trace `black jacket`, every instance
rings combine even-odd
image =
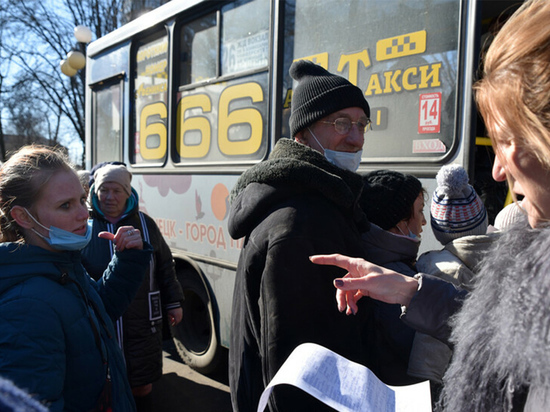
[[[401,308],[399,304],[389,304],[374,300],[374,330],[368,331],[366,340],[369,347],[378,349],[369,351],[371,368],[384,383],[397,386],[416,383],[421,380],[407,375],[408,364],[415,333],[413,329],[400,320]],[[416,275],[415,262],[419,250],[420,242],[406,237],[397,235],[371,224],[371,229],[362,236],[366,250],[366,259],[374,263],[408,276],[412,277]]]
[[[288,139],[280,139],[269,159],[250,169],[242,175],[233,191],[229,225],[229,232],[233,238],[247,237],[239,260],[234,291],[229,359],[229,378],[234,411],[255,411],[262,391],[295,347],[304,342],[313,342],[324,346],[353,361],[365,363],[365,350],[361,338],[361,330],[365,325],[372,301],[363,298],[358,316],[348,316],[337,311],[333,279],[345,275],[345,271],[334,267],[313,265],[308,258],[315,254],[339,253],[357,257],[364,256],[360,233],[368,229],[368,223],[357,202],[363,185],[360,176],[332,165],[319,153],[305,146]],[[274,389],[269,406],[272,411],[317,411],[329,408],[299,390],[283,385]]]
[[[171,252],[154,221],[147,214],[142,214],[145,221],[149,235],[149,242],[153,247],[153,269],[150,262],[143,281],[134,299],[123,316],[117,323],[117,331],[119,342],[123,342],[124,353],[131,387],[139,386],[154,382],[162,376],[162,311],[157,298],[160,291],[160,301],[164,309],[179,307],[183,298],[183,293],[180,285],[176,278],[174,263]],[[130,209],[116,224],[109,223],[97,207],[97,199],[93,202],[92,217],[94,221],[92,239],[88,246],[82,252],[82,260],[84,266],[92,278],[99,279],[110,261],[112,246],[111,242],[97,237],[99,232],[104,231],[115,233],[120,226],[130,225],[140,230],[143,238],[145,231],[141,222],[140,214],[138,207],[137,194],[133,191]]]

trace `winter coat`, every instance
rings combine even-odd
[[[106,381],[108,364],[112,380],[113,410],[123,412],[136,410],[127,379],[122,354],[114,337],[113,321],[126,309],[142,280],[146,263],[150,258],[152,250],[147,244],[145,250],[127,250],[116,254],[104,277],[96,282],[89,277],[82,266],[80,252],[51,252],[36,246],[13,243],[1,243],[0,248],[0,349],[0,374],[47,404],[51,411],[88,411],[95,407]]]
[[[475,273],[480,263],[499,237],[499,232],[486,235],[476,235],[459,238],[448,243],[442,250],[426,252],[418,258],[416,267],[419,272],[426,273],[441,278],[467,290],[472,290],[474,283]],[[409,361],[408,373],[413,376],[441,383],[446,369],[452,356],[452,350],[444,343],[426,334],[417,333],[414,340]]]
[[[499,236],[499,232],[495,232],[487,235],[479,235],[467,236],[455,239],[447,244],[442,250],[430,251],[423,254],[419,257],[416,266],[418,271],[424,273],[439,277],[456,285],[467,290],[471,290],[477,267],[489,250],[493,247],[494,243]]]
[[[232,193],[232,201],[228,225],[231,236],[236,239],[246,237],[237,268],[233,301],[229,361],[229,381],[234,412],[255,411],[262,391],[296,346],[305,342],[313,342],[324,346],[353,361],[365,363],[365,347],[361,340],[361,330],[368,319],[370,299],[363,299],[361,308],[356,317],[337,311],[333,279],[345,275],[345,271],[335,267],[314,265],[309,260],[309,256],[316,254],[339,253],[359,257],[364,255],[359,233],[368,229],[368,222],[357,204],[363,183],[359,175],[339,168],[328,162],[322,154],[292,140],[282,138],[276,145],[269,159],[251,168],[242,175]],[[326,406],[298,389],[284,385],[275,388],[270,398],[270,411],[316,411],[329,410]]]
[[[410,325],[443,339],[452,326],[451,342],[454,346],[452,360],[444,378],[444,389],[441,409],[448,411],[546,411],[550,397],[550,363],[548,354],[550,346],[550,306],[548,301],[550,294],[550,260],[547,253],[550,248],[550,228],[538,229],[518,225],[510,228],[498,240],[494,248],[485,258],[479,270],[473,292],[466,297],[467,292],[459,291],[447,282],[423,276],[422,285],[409,306],[405,317]],[[444,325],[443,319],[453,313],[457,314],[451,324]]]
[[[524,223],[510,228],[503,234],[493,250],[483,261],[474,290],[465,301],[462,309],[454,321],[451,339],[455,344],[453,359],[444,379],[444,384],[450,387],[444,391],[444,404],[447,410],[494,411],[522,410],[525,393],[529,391],[526,410],[548,410],[548,404],[538,403],[548,397],[550,386],[550,363],[549,359],[550,331],[550,259],[547,254],[550,247],[550,229],[531,229]],[[475,391],[479,395],[474,398],[464,395]],[[452,388],[462,387],[461,393],[452,393]],[[469,365],[469,368],[459,368],[460,365]]]
[[[408,375],[407,371],[412,344],[415,336],[415,331],[400,320],[401,308],[399,304],[389,304],[378,301],[373,301],[374,315],[373,320],[375,329],[367,331],[366,346],[372,348],[377,348],[377,351],[369,351],[370,359],[369,363],[372,370],[383,382],[389,385],[405,385],[419,382],[419,380]],[[371,223],[371,229],[362,235],[366,251],[366,259],[381,266],[411,277],[416,276],[415,261],[418,253],[420,242],[404,236],[395,234],[382,229],[376,225]]]
[[[132,226],[140,230],[143,239],[152,245],[154,250],[152,261],[148,262],[146,275],[134,299],[121,319],[117,320],[117,337],[123,348],[130,383],[132,387],[144,385],[158,380],[162,375],[162,308],[169,309],[180,307],[183,299],[183,293],[180,285],[176,278],[175,267],[171,252],[155,222],[147,215],[139,211],[137,193],[133,190],[129,201],[127,210],[116,224],[110,223],[99,209],[97,195],[92,195],[92,207],[93,229],[92,240],[82,252],[84,266],[92,278],[98,279],[109,263],[114,246],[112,242],[96,237],[100,231],[115,233],[120,226]]]

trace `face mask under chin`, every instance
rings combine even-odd
[[[405,223],[406,226],[409,233],[407,234],[404,233],[399,226],[396,226],[403,236],[413,240],[419,242],[421,241],[421,237],[418,235],[417,235],[410,230],[407,223]]]
[[[92,235],[92,221],[88,219],[86,232],[83,236],[52,226],[48,229],[35,219],[33,215],[26,209],[25,210],[32,220],[49,233],[49,238],[41,234],[33,228],[31,230],[48,244],[52,248],[59,251],[71,251],[82,250],[90,242]]]
[[[340,168],[349,171],[356,172],[360,164],[362,156],[362,150],[355,152],[346,152],[336,151],[324,148],[318,140],[313,132],[308,128],[309,131],[319,146],[323,149],[325,158],[331,163]]]

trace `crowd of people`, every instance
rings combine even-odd
[[[411,278],[363,259],[339,254],[312,256],[311,262],[322,265],[335,265],[346,270],[347,275],[334,281],[339,310],[357,312],[359,300],[364,297],[401,305],[403,309],[402,320],[412,328],[447,343],[452,349],[453,355],[442,379],[442,391],[437,407],[447,411],[543,411],[547,409],[550,390],[548,357],[550,317],[548,311],[548,294],[550,287],[548,250],[549,246],[550,194],[548,183],[550,167],[550,28],[547,23],[550,18],[550,3],[543,0],[532,0],[523,4],[501,29],[490,46],[484,59],[483,76],[475,85],[475,96],[496,153],[492,174],[496,181],[507,181],[512,192],[523,197],[520,208],[526,219],[520,218],[499,236],[477,267],[473,288],[457,288],[451,283],[424,273]]]
[[[496,154],[493,169],[494,180],[507,182],[517,200],[489,224],[487,211],[461,165],[442,166],[431,199],[417,177],[385,169],[357,174],[370,118],[370,107],[359,87],[309,61],[295,61],[289,71],[295,81],[290,118],[291,138],[279,138],[268,159],[242,173],[230,196],[229,232],[233,238],[245,238],[237,269],[233,299],[229,360],[229,381],[234,412],[256,411],[261,394],[292,351],[301,343],[314,342],[369,368],[387,385],[404,385],[429,379],[435,409],[443,411],[544,411],[550,397],[550,350],[549,259],[550,190],[550,3],[544,0],[528,0],[499,31],[484,57],[482,78],[475,84],[475,97]],[[153,411],[152,384],[162,376],[162,314],[174,326],[182,320],[183,291],[177,281],[172,254],[154,221],[139,209],[138,193],[131,186],[132,174],[125,165],[114,161],[77,174],[61,151],[30,145],[14,153],[0,169],[0,409],[39,411]],[[331,410],[328,406],[296,388],[284,385],[275,387],[267,405],[270,411]],[[418,255],[426,220],[424,208],[430,200],[430,228],[443,248]]]

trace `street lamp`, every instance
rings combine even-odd
[[[80,50],[73,50],[67,54],[66,59],[60,61],[60,66],[62,73],[70,77],[74,76],[77,72],[85,67],[86,61],[85,53],[86,45],[92,40],[92,32],[88,27],[81,25],[74,27],[74,35],[79,45]]]

